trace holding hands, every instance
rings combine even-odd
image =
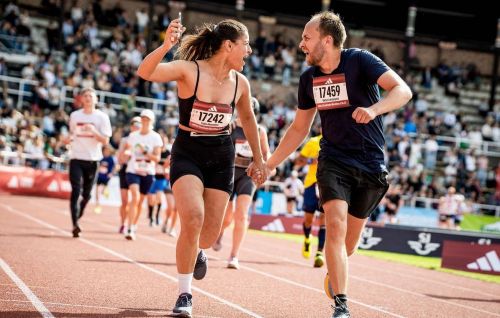
[[[256,185],[259,186],[264,183],[271,174],[271,170],[263,160],[258,160],[260,161],[253,161],[249,166],[247,169],[247,175],[250,176]]]

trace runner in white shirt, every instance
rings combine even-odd
[[[119,233],[123,235],[126,231],[125,224],[127,222],[128,218],[127,214],[129,202],[128,201],[128,185],[126,179],[126,170],[127,166],[128,158],[124,153],[127,140],[128,136],[126,137],[122,137],[120,141],[117,157],[120,165],[119,175],[120,187],[121,202],[120,211],[120,216],[121,224],[119,229]],[[130,128],[130,133],[141,129],[141,118],[138,116],[136,116],[131,119]]]
[[[442,228],[452,229],[456,229],[458,224],[460,224],[460,218],[462,206],[465,200],[464,196],[456,193],[456,189],[453,187],[449,187],[445,196],[440,197],[439,202],[439,206],[438,210],[439,214],[439,226]]]
[[[298,197],[303,194],[304,190],[304,186],[302,181],[298,177],[298,173],[295,169],[291,172],[291,176],[286,179],[283,184],[284,188],[283,190],[287,200],[287,210],[288,216],[293,216]]]
[[[85,88],[80,93],[82,97],[83,108],[71,113],[69,122],[71,138],[69,173],[69,177],[72,188],[70,203],[71,214],[73,226],[73,237],[79,237],[81,230],[79,226],[78,221],[83,215],[84,210],[91,196],[91,190],[96,180],[97,170],[100,161],[103,157],[102,150],[102,145],[107,145],[112,134],[111,126],[109,117],[103,112],[96,109],[97,97],[94,89],[90,88]],[[79,203],[80,194],[82,197]]]
[[[130,156],[127,164],[126,173],[126,178],[131,195],[131,199],[128,212],[130,226],[125,237],[129,240],[135,240],[137,224],[142,208],[143,202],[154,180],[155,170],[155,163],[160,162],[160,156],[163,143],[161,136],[152,129],[155,118],[153,111],[147,109],[142,111],[140,115],[142,124],[141,130],[131,133],[128,137],[125,147],[125,154]]]

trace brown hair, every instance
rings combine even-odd
[[[225,40],[229,40],[234,42],[248,32],[248,31],[245,25],[235,20],[230,19],[226,19],[217,24],[207,23],[204,24],[196,30],[196,34],[186,36],[182,41],[175,55],[181,59],[190,61],[207,59],[214,55],[218,51]]]
[[[319,20],[319,31],[322,36],[331,35],[334,41],[334,46],[337,48],[343,48],[343,45],[347,37],[345,28],[339,15],[336,14],[330,11],[324,11],[314,15],[310,20]]]

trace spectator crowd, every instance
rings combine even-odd
[[[59,41],[59,27],[57,21],[60,11],[53,0],[44,0],[41,5],[46,11],[41,13],[50,17],[45,38],[40,39],[29,10],[21,10],[14,0],[2,5],[0,25],[0,41],[9,53],[29,52],[37,56],[36,61],[19,67],[18,76],[38,83],[24,88],[32,96],[25,99],[21,108],[17,108],[15,98],[7,93],[8,84],[0,82],[3,89],[0,98],[0,163],[17,165],[22,164],[41,169],[64,169],[67,156],[68,114],[79,107],[78,89],[88,87],[101,91],[129,95],[118,102],[120,107],[113,107],[115,100],[106,100],[101,107],[109,115],[114,129],[111,144],[116,150],[121,138],[128,133],[124,126],[134,114],[134,108],[139,106],[136,97],[145,96],[165,101],[167,106],[157,122],[157,129],[171,140],[175,137],[178,120],[176,88],[174,84],[155,83],[148,85],[139,79],[135,72],[146,51],[147,26],[150,18],[145,9],[133,13],[122,8],[119,1],[113,8],[104,10],[98,0],[80,6],[76,0],[64,15],[62,27],[62,47]],[[500,111],[496,109],[490,113],[486,98],[476,98],[477,113],[484,120],[482,124],[471,124],[457,106],[464,88],[480,91],[483,81],[474,64],[465,65],[449,64],[443,61],[434,67],[418,67],[405,78],[414,92],[414,99],[399,112],[387,114],[384,119],[387,147],[386,151],[391,183],[398,185],[397,191],[407,198],[416,197],[439,198],[452,186],[470,202],[500,205],[500,164],[495,168],[494,158],[484,153],[484,141],[500,143]],[[286,39],[282,33],[270,35],[263,31],[253,41],[253,52],[244,71],[252,81],[253,89],[261,104],[257,120],[267,129],[271,152],[275,149],[284,132],[295,116],[297,83],[298,76],[307,66],[297,47],[297,39]],[[170,13],[167,5],[164,10],[152,17],[155,26],[153,38],[161,42],[170,20]],[[307,167],[296,168],[293,155],[279,170],[273,180],[283,181],[297,172],[299,178],[305,177]],[[63,86],[75,88],[73,105],[68,105],[61,100],[61,90]],[[267,94],[262,88],[268,82],[283,88],[284,94]],[[0,56],[0,75],[12,75],[15,71]],[[383,49],[367,43],[365,47],[384,59]],[[431,110],[431,105],[437,102],[443,104],[442,110]],[[312,135],[319,135],[319,120],[312,128]],[[452,137],[455,142],[449,142],[444,137]]]

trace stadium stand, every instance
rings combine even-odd
[[[175,136],[178,120],[176,86],[154,83],[148,86],[134,73],[147,49],[147,2],[128,1],[126,6],[117,1],[115,6],[106,7],[99,1],[84,3],[75,1],[63,16],[53,0],[36,3],[29,1],[9,1],[2,6],[0,25],[0,163],[8,165],[27,165],[35,168],[64,170],[68,150],[64,140],[68,132],[67,122],[69,113],[80,106],[78,92],[83,86],[97,89],[101,107],[109,115],[116,130],[112,144],[116,146],[124,131],[123,124],[144,108],[154,109],[160,117],[156,126],[171,138]],[[387,164],[391,167],[391,180],[400,184],[406,203],[415,206],[432,206],[451,184],[473,204],[475,212],[495,213],[500,203],[500,92],[496,96],[496,104],[492,112],[487,105],[490,88],[484,65],[478,64],[442,60],[432,65],[426,62],[425,52],[415,53],[412,71],[405,77],[414,92],[414,99],[398,113],[386,115]],[[307,67],[296,48],[300,34],[296,31],[286,32],[279,24],[274,28],[257,28],[255,21],[249,24],[254,53],[249,57],[245,73],[251,79],[254,95],[262,102],[258,119],[267,129],[272,152],[295,114],[298,75]],[[400,43],[395,40],[359,39],[354,36],[351,43],[373,52],[403,73],[400,54],[387,54],[384,43],[397,48]],[[161,6],[154,18],[154,41],[160,41],[172,14],[170,6]],[[187,27],[194,27],[194,21],[205,20],[199,4],[186,13]],[[283,181],[294,168],[293,157],[278,172],[272,181]],[[319,134],[319,122],[315,123],[312,135]],[[62,22],[62,40],[60,44],[58,21]]]

